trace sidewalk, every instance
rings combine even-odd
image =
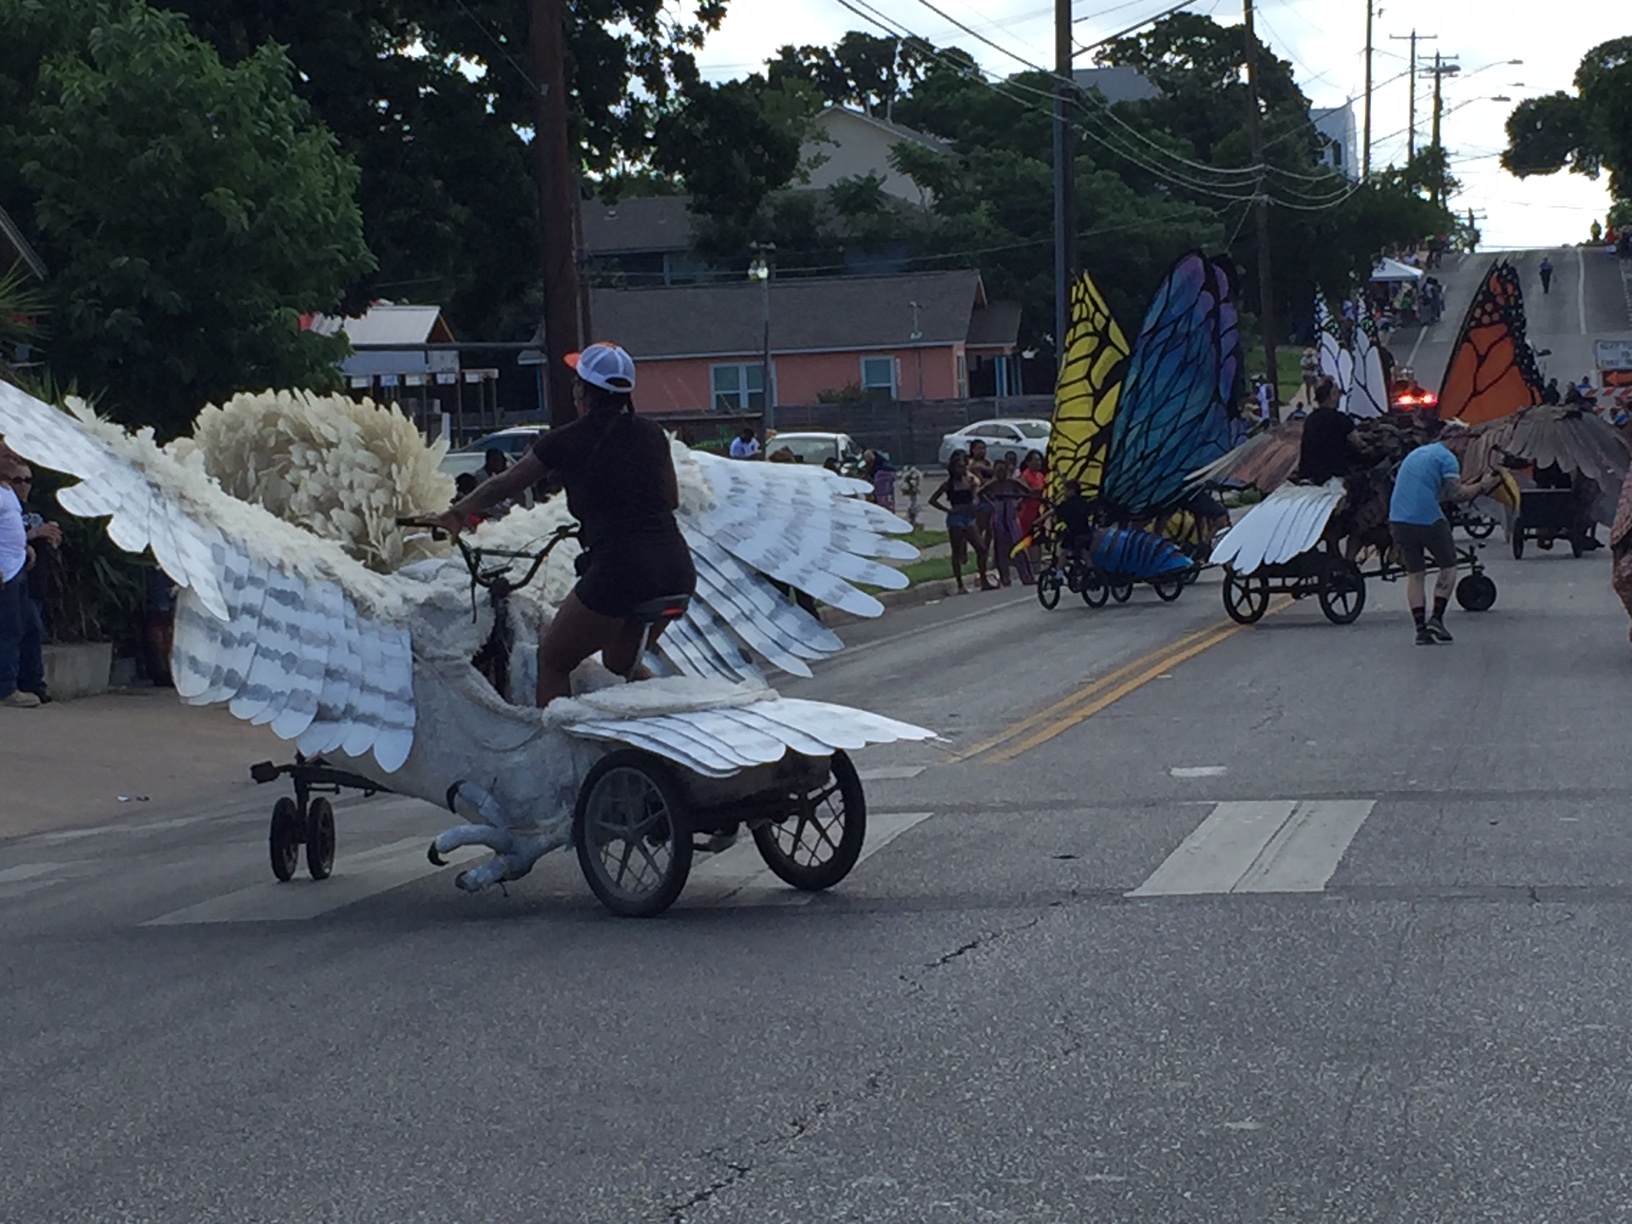
[[[232,717],[224,708],[200,709],[183,705],[172,689],[129,689],[81,700],[58,702],[32,710],[0,709],[0,840],[38,833],[162,815],[220,797],[224,800],[255,788],[246,771],[256,761],[289,759],[291,749],[264,727],[253,727]]]

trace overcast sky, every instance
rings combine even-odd
[[[1407,44],[1389,36],[1438,35],[1419,42],[1419,55],[1430,61],[1435,51],[1460,63],[1463,75],[1446,79],[1443,139],[1465,189],[1453,204],[1486,213],[1481,225],[1486,248],[1560,245],[1583,239],[1594,216],[1601,219],[1609,201],[1604,183],[1566,173],[1520,181],[1502,171],[1496,156],[1505,145],[1504,121],[1518,99],[1572,88],[1574,72],[1585,50],[1626,31],[1603,25],[1616,6],[1572,0],[1421,0],[1382,5],[1374,19],[1373,167],[1404,162],[1408,111]],[[1293,65],[1299,85],[1318,107],[1353,99],[1358,132],[1364,83],[1365,0],[1260,0],[1255,9],[1259,37]],[[911,31],[941,45],[962,45],[993,74],[1006,75],[1052,58],[1052,7],[1040,0],[927,0],[1004,50],[982,44],[918,0],[869,0],[899,31]],[[785,42],[831,44],[851,28],[882,32],[834,0],[729,0],[725,22],[700,54],[705,76],[720,80],[755,70]],[[1169,9],[1175,0],[1076,0],[1077,41],[1088,44]],[[1187,7],[1228,24],[1241,21],[1241,0],[1199,0]],[[1429,81],[1418,81],[1419,144],[1428,142]],[[1513,102],[1489,100],[1503,94]]]

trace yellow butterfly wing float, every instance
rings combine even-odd
[[[1069,478],[1081,482],[1084,494],[1093,498],[1100,486],[1112,423],[1130,353],[1129,345],[1092,278],[1084,271],[1070,288],[1070,315],[1063,360],[1057,381],[1051,434],[1046,454],[1050,497],[1058,498],[1060,484]]]

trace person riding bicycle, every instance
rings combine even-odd
[[[1063,556],[1074,558],[1085,565],[1091,564],[1091,557],[1096,531],[1092,502],[1082,494],[1080,481],[1067,479],[1061,485],[1062,499],[1048,509],[1044,518],[1058,524],[1061,529],[1059,548]]]
[[[471,516],[553,474],[565,489],[568,507],[580,525],[579,580],[540,636],[537,706],[571,693],[570,673],[596,650],[610,671],[635,680],[642,648],[651,648],[664,626],[663,620],[648,625],[650,604],[672,599],[678,607],[694,592],[696,576],[689,548],[677,526],[678,487],[667,436],[660,426],[635,414],[631,399],[636,367],[628,352],[613,343],[599,342],[565,358],[578,374],[572,392],[581,416],[570,424],[544,432],[522,458],[503,473],[488,479],[446,511],[421,521],[456,535]]]

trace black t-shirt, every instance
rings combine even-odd
[[[1092,504],[1081,493],[1064,498],[1055,508],[1055,516],[1065,530],[1067,538],[1076,538],[1089,534],[1093,528]]]
[[[1348,445],[1348,438],[1355,426],[1352,418],[1334,408],[1317,408],[1305,418],[1301,437],[1299,472],[1302,478],[1321,485],[1332,478],[1346,474],[1357,463],[1357,456]]]
[[[565,488],[569,510],[581,525],[581,540],[586,550],[615,539],[640,536],[677,534],[671,490],[672,464],[667,436],[659,425],[627,412],[587,414],[568,425],[541,433],[531,450]]]

